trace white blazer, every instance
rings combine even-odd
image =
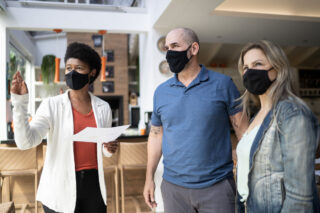
[[[47,152],[37,194],[37,200],[41,202],[52,210],[59,212],[74,212],[76,201],[76,184],[74,154],[74,150],[72,138],[74,130],[72,109],[67,90],[64,94],[49,98],[43,100],[31,122],[29,124],[27,115],[28,101],[28,94],[24,95],[11,94],[11,98],[13,106],[13,120],[15,128],[15,141],[19,149],[28,149],[39,145],[46,136],[47,138]],[[108,103],[100,99],[89,93],[97,127],[111,127],[112,121],[112,114]],[[106,205],[107,198],[104,177],[102,153],[110,158],[111,154],[101,146],[97,146],[97,156],[99,180],[99,184],[103,199]]]

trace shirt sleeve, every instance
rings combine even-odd
[[[157,93],[157,92],[154,93],[153,102],[153,110],[151,119],[153,127],[154,126],[162,126],[161,117],[160,113],[159,113],[156,99]]]
[[[230,116],[234,115],[239,112],[242,111],[242,107],[240,105],[241,101],[239,100],[240,94],[232,79],[231,78],[228,80],[227,95],[227,108],[229,116]]]
[[[15,130],[15,141],[18,148],[23,150],[31,148],[39,145],[46,136],[52,126],[51,121],[49,102],[49,99],[44,99],[37,110],[35,115],[29,123],[28,118],[28,102],[29,98],[28,94],[23,95],[11,94],[11,98],[13,107],[13,121]]]
[[[107,118],[106,127],[111,128],[112,126],[112,113],[109,103],[106,108],[107,110],[108,115]],[[112,155],[113,154],[109,152],[108,149],[103,146],[102,147],[102,151],[104,156],[107,157],[111,157]]]
[[[286,119],[279,121],[280,143],[282,158],[282,163],[284,170],[284,180],[285,194],[286,194],[281,211],[281,213],[296,212],[316,212],[313,205],[313,202],[315,194],[312,182],[314,182],[314,164],[315,154],[317,147],[317,139],[316,128],[309,117],[305,115],[302,111],[297,111],[292,113],[288,112],[285,115]]]

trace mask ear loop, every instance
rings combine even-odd
[[[189,47],[184,51],[188,52],[188,51],[192,46],[193,43],[189,45]],[[192,53],[189,59],[189,60],[193,57]]]
[[[268,72],[274,69],[272,66],[269,70],[265,70]],[[272,80],[270,80],[272,83],[276,81],[277,78],[275,78],[275,79],[271,81]]]

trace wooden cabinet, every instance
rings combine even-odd
[[[300,96],[305,97],[320,97],[320,70],[308,69],[300,69],[299,72],[299,83],[300,87],[299,90]]]

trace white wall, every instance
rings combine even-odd
[[[35,65],[36,65],[40,66],[42,62],[42,58],[43,56],[48,54],[52,54],[61,59],[60,67],[64,67],[64,55],[66,51],[67,45],[67,40],[66,36],[59,37],[57,41],[57,38],[55,37],[49,36],[48,38],[44,37],[40,39],[36,39],[35,41],[36,49],[37,47],[37,52],[36,56]]]
[[[151,25],[152,27],[167,8],[172,1],[173,0],[153,0],[146,0],[146,7],[148,8],[148,12],[152,14],[152,16],[150,17],[151,23]]]
[[[9,38],[11,43],[13,43],[14,46],[19,49],[19,50],[31,63],[32,65],[34,62],[34,60],[37,53],[37,49],[34,42],[30,37],[25,31],[17,30],[8,30],[9,34]]]
[[[150,25],[150,20],[147,13],[122,13],[108,12],[101,10],[77,10],[73,8],[65,8],[61,9],[45,8],[17,7],[8,7],[6,13],[7,15],[0,17],[3,18],[6,23],[7,27],[15,29],[26,30],[26,29],[36,31],[51,30],[56,28],[71,32],[96,32],[101,29],[105,29],[111,32],[120,32],[124,33],[133,32],[135,33],[146,32]]]
[[[1,90],[0,97],[0,140],[7,139],[7,123],[6,125],[7,117],[6,110],[7,106],[6,93],[7,88],[6,75],[6,71],[7,67],[6,64],[9,57],[8,44],[7,46],[8,40],[8,34],[6,29],[6,25],[2,20],[0,17],[0,81],[1,79],[0,88],[0,92]]]

